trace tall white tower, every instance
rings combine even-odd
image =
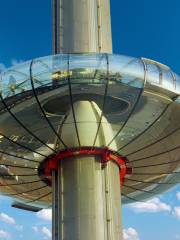
[[[58,171],[54,171],[53,176],[53,186],[54,190],[53,203],[53,234],[54,240],[118,240],[122,239],[121,222],[121,196],[120,191],[119,168],[115,163],[109,162],[106,167],[102,169],[101,157],[93,154],[88,156],[83,154],[80,156],[75,156],[64,160],[59,164]],[[54,53],[73,54],[78,53],[82,54],[95,53],[112,53],[112,40],[111,31],[110,8],[109,0],[54,0],[53,7],[54,16],[53,27],[53,45]],[[98,123],[95,119],[101,117],[102,109],[99,109],[97,105],[86,101],[81,101],[74,103],[65,123],[69,123],[68,127],[62,127],[62,137],[71,136],[66,142],[71,146],[76,145],[76,133],[72,131],[74,122],[70,121],[76,116],[76,121],[93,122],[97,123],[93,125],[85,126],[86,129],[78,128],[78,133],[84,142],[97,134]],[[107,129],[102,128],[98,137],[98,141],[105,143],[104,134],[112,135],[112,131],[106,119],[103,120],[107,123]],[[86,128],[92,128],[88,135]]]
[[[52,206],[53,210],[53,240],[122,240],[121,205],[121,195],[124,204],[146,199],[163,192],[179,182],[180,163],[178,157],[179,151],[180,125],[180,85],[179,76],[172,72],[170,68],[152,60],[111,54],[112,48],[109,0],[53,0],[53,7],[54,12],[53,39],[54,55],[33,60],[6,70],[0,76],[1,81],[0,128],[0,193],[10,196],[17,201],[12,205],[18,208],[35,211]]]

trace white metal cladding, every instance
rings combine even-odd
[[[54,53],[96,53],[100,52],[105,53],[112,53],[112,43],[111,30],[110,9],[110,5],[109,0],[86,0],[88,1],[80,0],[54,0],[54,24],[53,22]]]

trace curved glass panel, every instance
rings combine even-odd
[[[72,55],[64,54],[39,58],[16,66],[6,70],[0,76],[1,95],[0,110],[0,173],[1,193],[12,197],[31,205],[51,206],[51,188],[40,178],[38,169],[43,160],[63,149],[85,146],[94,147],[107,147],[128,158],[129,164],[133,169],[133,174],[127,175],[122,191],[124,202],[131,202],[149,198],[168,189],[180,181],[179,177],[180,163],[179,159],[180,147],[179,141],[180,135],[180,77],[174,73],[166,66],[152,60],[142,58],[142,59],[119,55],[99,54],[76,54]]]

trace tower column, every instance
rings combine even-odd
[[[107,53],[112,53],[112,45],[110,11],[110,5],[109,0],[53,0],[53,39],[53,46],[55,54],[60,53],[100,53],[98,52]]]
[[[53,173],[53,183],[54,201],[53,199],[54,207],[54,215],[53,233],[54,240],[98,240],[121,240],[122,233],[121,228],[121,202],[120,189],[119,168],[114,162],[108,162],[105,168],[102,168],[101,157],[95,156],[79,156],[61,160],[58,167],[58,171]]]
[[[104,168],[102,168],[102,156],[93,155],[80,155],[66,158],[59,161],[58,166],[52,173],[53,199],[53,240],[122,240],[121,217],[121,185],[119,173],[119,166],[113,162],[108,162]],[[109,0],[53,0],[53,7],[54,14],[53,23],[53,40],[54,54],[63,53],[65,54],[70,53],[112,53],[112,44],[110,12],[110,4]],[[101,114],[101,109],[89,102],[74,103],[74,109],[69,112],[61,130],[61,136],[71,148],[77,146],[79,137],[87,147],[90,141],[92,145],[96,135]],[[109,138],[113,133],[110,125],[107,121],[106,127],[101,126],[97,140],[102,145],[106,145],[106,134]]]
[[[121,186],[125,172],[125,160],[121,157],[106,148],[87,147],[89,142],[93,142],[98,126],[99,119],[101,112],[96,103],[85,101],[75,102],[73,107],[74,111],[70,108],[66,120],[61,129],[61,135],[68,145],[69,149],[59,151],[59,153],[45,162],[44,168],[47,175],[52,174],[53,198],[53,240],[118,240],[122,240],[121,207]],[[97,140],[98,144],[105,144],[107,135],[111,137],[112,129],[104,117],[102,121],[107,124],[101,128]],[[74,124],[73,114],[76,114],[77,127],[80,137],[85,146],[74,147],[78,145]]]

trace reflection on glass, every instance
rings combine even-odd
[[[131,198],[142,199],[146,197],[146,193],[141,193],[138,189],[158,191],[164,191],[165,187],[160,187],[152,183],[152,175],[147,174],[153,173],[153,179],[164,182],[178,180],[171,176],[167,177],[157,172],[178,170],[178,163],[172,163],[179,154],[180,123],[180,101],[178,97],[180,92],[180,77],[172,72],[167,66],[148,59],[139,59],[120,55],[98,54],[76,54],[72,55],[64,54],[39,58],[13,67],[3,72],[0,76],[1,97],[0,112],[0,150],[2,155],[0,161],[0,180],[4,183],[18,185],[9,187],[3,186],[1,193],[14,193],[17,189],[19,193],[37,188],[41,188],[42,184],[37,171],[40,162],[50,155],[66,148],[79,146],[78,141],[67,144],[66,140],[77,136],[82,146],[109,147],[127,157],[134,168],[134,175],[127,179],[123,188],[123,193]],[[50,186],[30,193],[19,194],[18,198],[47,204],[51,202],[51,191]],[[78,109],[78,102],[86,102],[83,109],[87,108],[87,116],[78,115],[76,111],[72,112],[73,107]],[[164,151],[170,151],[174,147],[178,148],[170,153],[160,154]],[[147,164],[161,164],[154,168]],[[85,139],[84,134],[92,137]],[[138,173],[145,174],[138,177]],[[67,127],[62,130],[62,126]]]

